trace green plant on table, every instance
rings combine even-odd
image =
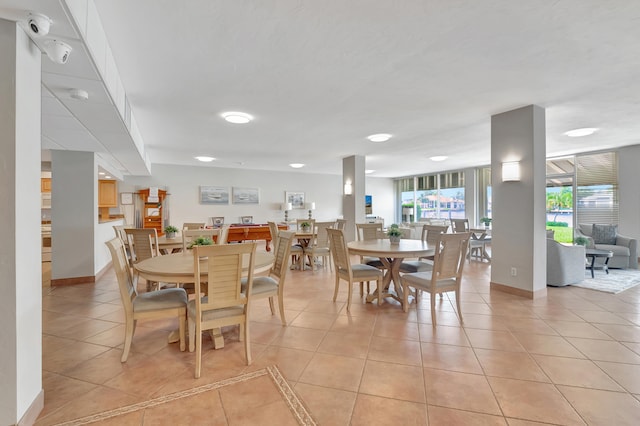
[[[164,231],[166,232],[164,233],[176,233],[178,232],[178,228],[174,226],[170,225],[166,227],[165,227]]]
[[[301,228],[310,228],[311,226],[311,224],[310,223],[305,221],[306,222],[302,222],[300,225]]]
[[[589,239],[583,236],[577,236],[574,241],[576,245],[588,246],[589,242]]]
[[[484,224],[486,226],[490,225],[491,221],[492,223],[492,218],[486,217],[482,217],[480,220],[480,222]]]
[[[192,248],[194,246],[200,246],[213,245],[213,241],[209,238],[200,236],[192,240],[188,246],[188,248]]]
[[[391,224],[387,231],[387,236],[392,237],[401,237],[403,234],[398,225],[396,224]]]

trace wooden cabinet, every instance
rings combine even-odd
[[[118,207],[117,198],[117,181],[113,180],[99,180],[98,185],[98,207]]]
[[[51,192],[51,178],[41,178],[41,192],[44,193],[46,192],[47,193]]]
[[[158,201],[149,202],[149,189],[139,190],[139,194],[143,201],[144,206],[142,214],[143,224],[143,228],[156,229],[158,235],[160,236],[164,234],[163,223],[163,209],[164,201],[167,195],[166,190],[158,190]]]

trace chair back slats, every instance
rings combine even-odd
[[[270,271],[270,275],[279,279],[279,282],[282,282],[285,276],[288,265],[288,258],[290,254],[291,245],[292,245],[295,233],[290,231],[282,231],[277,234],[275,241],[274,254],[275,256],[273,265]]]
[[[203,222],[192,223],[186,222],[187,223],[183,223],[182,229],[190,229],[188,230],[195,229],[200,229],[205,227],[205,223]]]
[[[331,228],[334,224],[334,222],[316,222],[314,241],[313,246],[317,248],[329,248],[329,239],[327,229]]]
[[[356,224],[357,232],[357,237],[358,241],[374,240],[375,239],[381,238],[383,231],[383,227],[381,223],[362,223],[360,224]]]
[[[457,233],[453,234],[441,234],[437,247],[434,259],[434,280],[439,280],[451,278],[457,278],[461,277],[465,262],[464,262],[468,247],[470,237],[470,233]]]
[[[469,225],[469,220],[465,218],[466,219],[450,219],[451,223],[452,231],[453,233],[464,232],[468,232],[470,228]]]
[[[156,229],[145,229],[136,228],[132,229],[125,229],[133,262],[136,263],[149,258],[154,257],[159,255],[158,240]]]
[[[132,301],[137,295],[137,290],[133,284],[133,280],[130,268],[129,269],[124,246],[118,237],[106,242],[112,257],[112,266],[116,274],[121,297],[124,308],[129,312],[133,312],[133,306]]]
[[[334,227],[335,229],[344,230],[346,225],[347,221],[346,219],[337,219]]]
[[[351,266],[343,232],[342,230],[332,229],[327,229],[330,245],[330,250],[333,255],[334,263],[336,268],[336,272],[344,271],[350,274]]]
[[[214,229],[183,229],[182,236],[183,250],[186,250],[191,242],[195,239],[199,237],[204,237],[208,238],[213,241],[217,239],[213,237],[218,237],[221,232],[221,228]]]
[[[224,225],[219,228],[219,232],[218,237],[216,243],[219,244],[227,244],[228,241],[229,225]]]
[[[448,225],[441,226],[425,224],[423,226],[421,239],[426,242],[431,246],[435,246],[435,245],[439,238],[441,233],[446,233],[448,229]]]
[[[278,237],[279,231],[278,227],[276,223],[272,221],[268,221],[270,222],[267,222],[269,227],[271,238],[271,240],[273,244],[274,252],[277,252],[278,246],[277,248],[278,241]]]
[[[248,298],[241,291],[241,282],[243,266],[243,260],[244,256],[249,256],[248,274],[248,282],[252,283],[253,278],[254,258],[256,243],[243,243],[239,244],[233,244],[206,246],[197,246],[193,247],[194,265],[194,273],[195,288],[201,288],[200,284],[205,281],[208,297],[204,298],[196,297],[196,308],[197,312],[248,304]],[[202,267],[207,271],[206,278],[201,277]],[[201,262],[199,257],[206,257],[206,261]]]

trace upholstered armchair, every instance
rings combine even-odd
[[[576,236],[585,236],[590,241],[586,248],[594,248],[604,250],[609,250],[613,252],[613,256],[608,263],[608,268],[627,268],[638,269],[638,243],[636,239],[624,236],[617,233],[617,225],[585,224],[578,224],[576,231]]]
[[[580,245],[570,246],[559,243],[552,239],[547,238],[547,285],[554,286],[563,286],[578,283],[585,279],[585,272],[586,260],[585,247]]]

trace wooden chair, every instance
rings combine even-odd
[[[269,298],[269,303],[272,315],[275,315],[274,302],[274,297],[278,297],[278,304],[281,320],[283,326],[287,325],[285,317],[284,306],[284,287],[290,252],[295,233],[291,231],[280,231],[274,241],[274,263],[267,276],[260,276],[253,278],[252,297],[254,300],[258,298]],[[242,278],[243,292],[246,291],[247,278]]]
[[[471,233],[456,233],[454,234],[441,234],[436,246],[433,269],[432,271],[421,272],[405,274],[401,276],[403,291],[403,310],[408,313],[408,303],[409,287],[414,287],[417,304],[420,291],[430,292],[432,325],[436,327],[435,303],[436,293],[454,291],[459,319],[463,323],[460,305],[460,285]]]
[[[185,351],[185,326],[187,303],[187,294],[182,288],[172,288],[138,294],[131,275],[127,262],[123,244],[118,237],[106,242],[112,257],[112,262],[116,275],[125,314],[125,340],[121,362],[126,362],[127,360],[136,326],[137,320],[142,319],[177,318],[179,323],[180,350]]]
[[[201,229],[205,227],[205,223],[203,222],[193,223],[185,222],[187,223],[183,223],[182,229],[190,229],[188,230],[197,229]]]
[[[128,228],[125,231],[131,258],[131,266],[143,260],[160,255],[158,241],[157,233],[156,229]],[[159,283],[154,283],[147,280],[147,291],[150,291],[156,284],[159,288]],[[137,272],[134,274],[135,284],[139,280]]]
[[[206,296],[202,296],[199,292],[194,299],[188,302],[187,309],[188,326],[190,342],[195,341],[196,362],[195,369],[195,378],[199,378],[201,374],[202,354],[202,331],[236,324],[240,326],[240,340],[244,342],[247,365],[251,364],[250,340],[248,312],[252,297],[254,258],[257,243],[244,243],[206,246],[195,246],[193,249],[195,289],[200,289],[202,284],[206,290]],[[242,292],[243,259],[245,255],[250,257],[246,281],[245,292]],[[200,262],[200,257],[206,257],[206,261]],[[200,276],[202,271],[206,272],[205,276]]]
[[[199,237],[207,238],[215,242],[216,238],[214,237],[218,237],[220,233],[220,229],[188,229],[184,228],[182,232],[182,243],[183,251],[185,251],[193,240]]]
[[[361,282],[361,296],[362,294],[362,283],[376,280],[377,285],[378,305],[382,304],[381,303],[383,272],[378,268],[364,264],[351,264],[347,246],[344,237],[343,231],[329,228],[327,232],[329,236],[330,248],[333,258],[335,267],[336,277],[333,301],[335,302],[337,297],[340,279],[347,281],[348,285],[348,291],[347,312],[350,312],[350,307],[352,296],[352,286],[354,282]]]
[[[302,224],[304,223],[308,223],[309,225],[310,232],[312,232],[315,227],[315,219],[298,219],[296,220],[297,232],[301,233],[304,232],[302,228]]]
[[[358,241],[374,240],[385,237],[384,236],[382,223],[360,223],[356,225],[356,237]],[[360,256],[360,263],[375,267],[382,270],[387,269],[379,258],[368,256]],[[370,283],[367,281],[367,293],[370,293]],[[361,297],[363,294],[363,287],[361,284]]]
[[[328,236],[327,229],[332,228],[335,223],[333,222],[316,222],[313,234],[314,234],[308,247],[304,248],[304,254],[311,260],[312,270],[316,270],[316,257],[322,257],[323,261],[323,267],[326,267],[327,262],[329,265],[330,271],[332,271],[331,263],[330,259],[331,255]]]
[[[346,225],[347,221],[346,219],[337,219],[334,226],[334,229],[344,230]]]
[[[303,260],[304,252],[302,245],[291,243],[290,252],[292,265],[296,263],[300,266]],[[273,249],[275,254],[277,253],[277,249],[278,237],[280,231],[276,223],[271,220],[268,224],[270,231],[272,241],[274,245]]]
[[[470,228],[469,225],[469,220],[467,219],[450,219],[451,223],[452,232],[454,233],[463,232],[468,232]]]
[[[113,227],[116,237],[122,241],[126,253],[129,266],[132,266],[131,254],[128,245],[128,239],[125,230],[126,229],[136,228],[132,225],[124,224],[126,225],[114,225]]]
[[[219,228],[219,233],[216,242],[218,244],[227,244],[228,242],[229,225],[224,225]]]

